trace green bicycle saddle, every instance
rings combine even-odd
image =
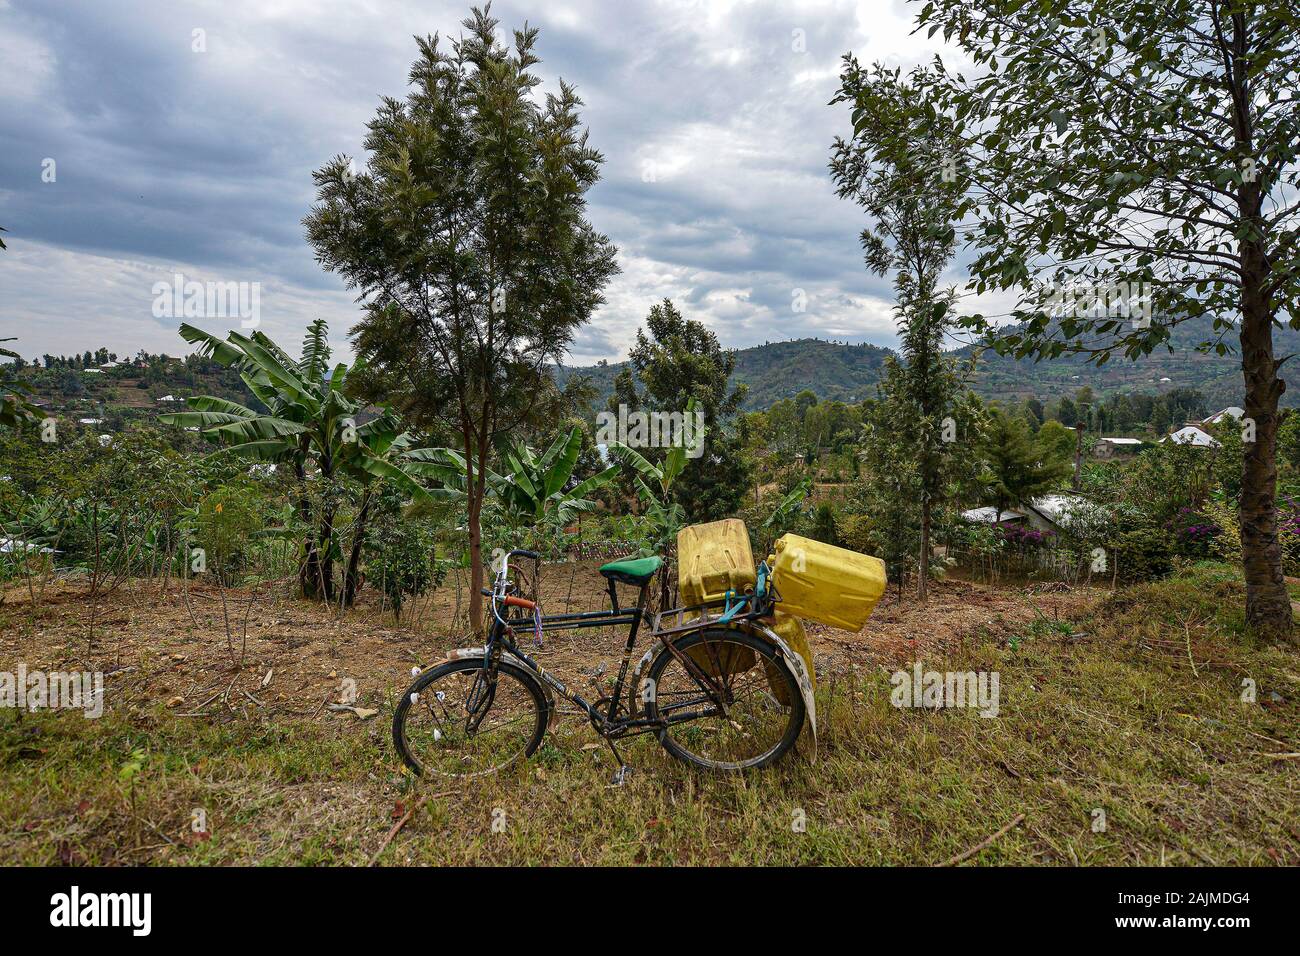
[[[607,563],[599,568],[599,572],[608,579],[636,586],[645,586],[662,565],[662,559],[656,556],[641,558],[619,560]]]

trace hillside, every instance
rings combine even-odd
[[[235,371],[223,368],[209,359],[193,354],[184,359],[162,356],[87,367],[24,368],[17,374],[31,389],[33,401],[46,413],[58,418],[94,417],[103,419],[109,429],[119,428],[129,421],[153,419],[158,414],[183,408],[182,404],[164,398],[183,399],[195,395],[212,395],[236,401],[257,409],[262,408]]]
[[[888,349],[868,344],[840,344],[814,339],[801,339],[767,344],[735,351],[737,362],[733,381],[748,385],[745,410],[765,409],[783,398],[791,398],[804,389],[811,389],[820,397],[856,402],[874,393]],[[612,392],[615,378],[626,362],[583,367],[566,367],[558,370],[557,379],[561,385],[572,375],[579,374],[589,377],[598,393],[597,404],[602,405]]]
[[[1225,355],[1197,352],[1195,346],[1211,336],[1212,321],[1208,318],[1186,322],[1173,330],[1172,352],[1165,348],[1133,362],[1117,357],[1100,368],[1088,365],[1082,356],[1067,356],[1036,362],[1031,359],[1015,360],[986,351],[980,358],[973,387],[984,399],[1017,399],[1035,396],[1044,401],[1072,393],[1086,384],[1099,394],[1163,392],[1174,388],[1198,388],[1213,408],[1241,403],[1241,378],[1239,358],[1233,351]],[[814,339],[798,339],[737,350],[734,380],[749,385],[745,410],[759,410],[808,388],[820,398],[855,402],[873,394],[889,349],[863,344],[840,344]],[[614,379],[625,363],[559,369],[560,383],[575,373],[589,376],[603,403],[612,392]],[[1300,353],[1300,332],[1288,329],[1275,332],[1277,355]],[[1300,406],[1300,388],[1283,394],[1283,405]],[[961,358],[971,355],[971,346],[955,351]],[[1229,335],[1225,342],[1235,349],[1235,339]]]

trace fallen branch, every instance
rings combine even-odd
[[[939,867],[952,866],[978,854],[1023,821],[1025,817],[1025,813],[1020,813],[1007,824],[972,848],[956,855],[944,862],[935,865]]]
[[[430,799],[449,795],[450,791],[442,793],[426,795],[419,798],[406,813],[390,830],[375,853],[369,861],[368,866],[375,866],[379,858],[395,837],[420,808],[425,803]]]

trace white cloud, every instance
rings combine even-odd
[[[0,60],[10,66],[0,97],[0,193],[10,252],[0,254],[0,334],[20,334],[23,354],[107,346],[116,351],[182,351],[185,343],[149,313],[148,292],[154,280],[181,268],[188,277],[261,282],[265,331],[294,344],[313,317],[326,317],[340,341],[358,312],[337,278],[320,273],[299,224],[312,200],[311,171],[339,152],[355,155],[381,95],[404,96],[415,34],[457,34],[470,3],[420,0],[227,0],[178,5],[157,0],[114,9],[96,3],[0,2]],[[622,273],[607,290],[607,302],[575,344],[574,361],[620,360],[651,305],[668,295],[731,346],[810,335],[891,342],[889,282],[865,273],[858,242],[862,212],[833,195],[826,167],[831,139],[848,128],[847,109],[826,105],[838,85],[839,57],[925,59],[939,44],[910,32],[914,9],[900,1],[670,0],[612,4],[591,0],[557,4],[493,3],[506,28],[536,24],[546,90],[561,76],[577,84],[594,145],[607,155],[604,181],[591,192],[590,218],[619,245]],[[38,164],[45,155],[59,159],[58,185],[41,185]],[[190,50],[194,28],[206,29],[207,53]],[[805,290],[807,312],[790,310],[794,289]],[[643,181],[646,162],[653,162],[654,182]]]

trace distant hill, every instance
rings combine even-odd
[[[1088,385],[1098,394],[1160,392],[1175,388],[1193,388],[1202,392],[1212,408],[1243,404],[1243,387],[1236,333],[1229,331],[1221,340],[1231,351],[1224,355],[1196,351],[1196,345],[1215,337],[1212,317],[1184,321],[1172,329],[1170,341],[1147,356],[1131,361],[1118,355],[1099,368],[1088,363],[1083,355],[1064,355],[1048,361],[1016,360],[986,351],[981,357],[977,373],[976,391],[985,397],[1003,397],[1053,399]],[[1300,332],[1283,328],[1274,330],[1275,354],[1280,357],[1300,353]],[[1283,393],[1282,405],[1292,407],[1300,406],[1300,388]],[[1285,379],[1293,364],[1283,365],[1281,374]],[[964,348],[957,353],[967,357],[972,349]]]
[[[1242,404],[1242,385],[1239,356],[1234,351],[1222,356],[1197,352],[1194,346],[1212,336],[1212,319],[1188,320],[1172,330],[1173,353],[1164,348],[1133,362],[1118,356],[1099,368],[1087,364],[1083,356],[1063,356],[1048,361],[1016,360],[984,351],[977,368],[974,390],[984,398],[1053,400],[1087,385],[1096,393],[1156,393],[1175,388],[1195,388],[1205,394],[1209,405],[1216,408]],[[737,350],[734,380],[749,385],[744,410],[759,410],[808,388],[820,398],[853,402],[872,396],[890,350],[872,345],[834,343],[812,338],[773,343]],[[602,404],[612,392],[614,380],[625,363],[559,369],[557,377],[562,384],[573,373],[589,376]],[[1274,332],[1277,355],[1296,354],[1300,364],[1300,332],[1285,329]],[[1282,405],[1300,407],[1300,386],[1284,393]],[[1238,344],[1231,333],[1223,341],[1235,350]],[[967,346],[953,354],[968,358],[972,350]],[[1293,365],[1283,365],[1283,378]]]
[[[735,351],[737,362],[732,381],[748,385],[744,409],[749,411],[767,408],[783,398],[792,398],[804,389],[812,389],[819,398],[855,402],[871,396],[881,376],[883,363],[891,350],[868,344],[839,344],[816,339],[801,339],[767,344]],[[602,405],[612,392],[615,378],[626,363],[582,367],[568,367],[558,370],[557,379],[562,385],[573,374],[588,376],[599,394],[598,403]]]

